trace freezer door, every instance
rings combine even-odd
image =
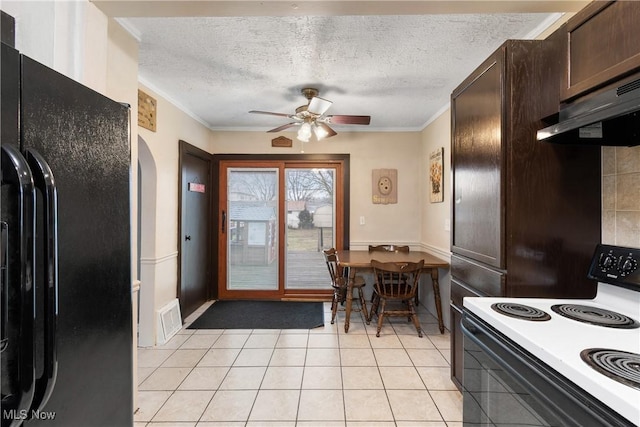
[[[53,393],[42,409],[43,419],[26,421],[26,426],[131,426],[133,422],[131,270],[130,255],[130,181],[129,113],[127,108],[28,58],[22,56],[21,127],[23,151],[36,150],[46,161],[55,175],[58,210],[58,299],[57,348],[58,370]],[[47,376],[46,329],[43,321],[38,323],[36,377]],[[46,287],[43,259],[36,268],[39,275],[38,292],[43,293]],[[47,243],[43,235],[39,234],[37,240],[38,253]],[[36,202],[38,206],[44,205],[45,198],[41,191],[37,191]],[[38,217],[39,228],[45,221],[44,217]]]
[[[35,314],[34,297],[35,274],[34,269],[35,203],[34,186],[29,168],[19,149],[18,131],[19,53],[3,43],[1,47],[0,70],[2,86],[1,104],[2,108],[1,127],[1,227],[2,235],[0,312],[1,316],[0,372],[2,408],[1,423],[2,427],[17,425],[25,418],[31,405],[35,387],[34,318]]]

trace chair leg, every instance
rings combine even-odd
[[[334,291],[334,296],[333,296],[331,309],[332,311],[331,324],[334,324],[335,318],[337,313],[338,303],[338,297]]]
[[[376,336],[378,337],[380,336],[380,332],[382,327],[385,315],[385,311],[386,301],[387,300],[381,299],[381,311],[378,316],[378,322]],[[380,299],[379,296],[378,299]]]
[[[374,312],[377,316],[378,314],[378,308],[380,300],[377,294],[374,291],[374,295],[372,297],[372,306],[369,312],[369,323],[373,317]]]
[[[359,298],[360,303],[361,305],[361,309],[364,315],[365,320],[367,324],[370,324],[369,316],[366,305],[363,288],[358,288]]]
[[[423,336],[422,330],[417,315],[412,300],[409,300],[409,306],[411,314],[410,317],[412,319],[418,333],[418,335],[421,339]]]

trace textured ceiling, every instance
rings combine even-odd
[[[448,104],[451,91],[478,65],[507,38],[531,38],[558,18],[560,14],[538,13],[493,13],[487,14],[466,14],[285,16],[128,17],[120,21],[140,38],[139,73],[142,82],[166,97],[214,130],[266,130],[287,123],[288,118],[247,114],[250,109],[289,113],[307,102],[299,90],[308,86],[320,89],[320,96],[335,102],[327,114],[368,115],[372,117],[370,126],[332,125],[338,132],[348,130],[419,130]]]

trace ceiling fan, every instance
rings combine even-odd
[[[331,137],[337,134],[328,124],[349,124],[370,125],[370,116],[354,115],[324,115],[333,103],[317,96],[319,92],[317,88],[302,88],[301,93],[307,98],[308,103],[297,108],[294,114],[279,113],[253,110],[248,113],[271,115],[285,117],[294,121],[270,130],[267,132],[279,132],[295,126],[301,126],[296,137],[303,142],[308,142],[313,132],[318,140],[325,138]]]

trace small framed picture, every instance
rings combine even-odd
[[[372,172],[372,204],[393,204],[397,203],[397,169],[374,169]]]
[[[444,198],[443,165],[443,154],[444,148],[442,147],[430,153],[429,170],[430,192],[430,202],[433,203],[443,202]]]

